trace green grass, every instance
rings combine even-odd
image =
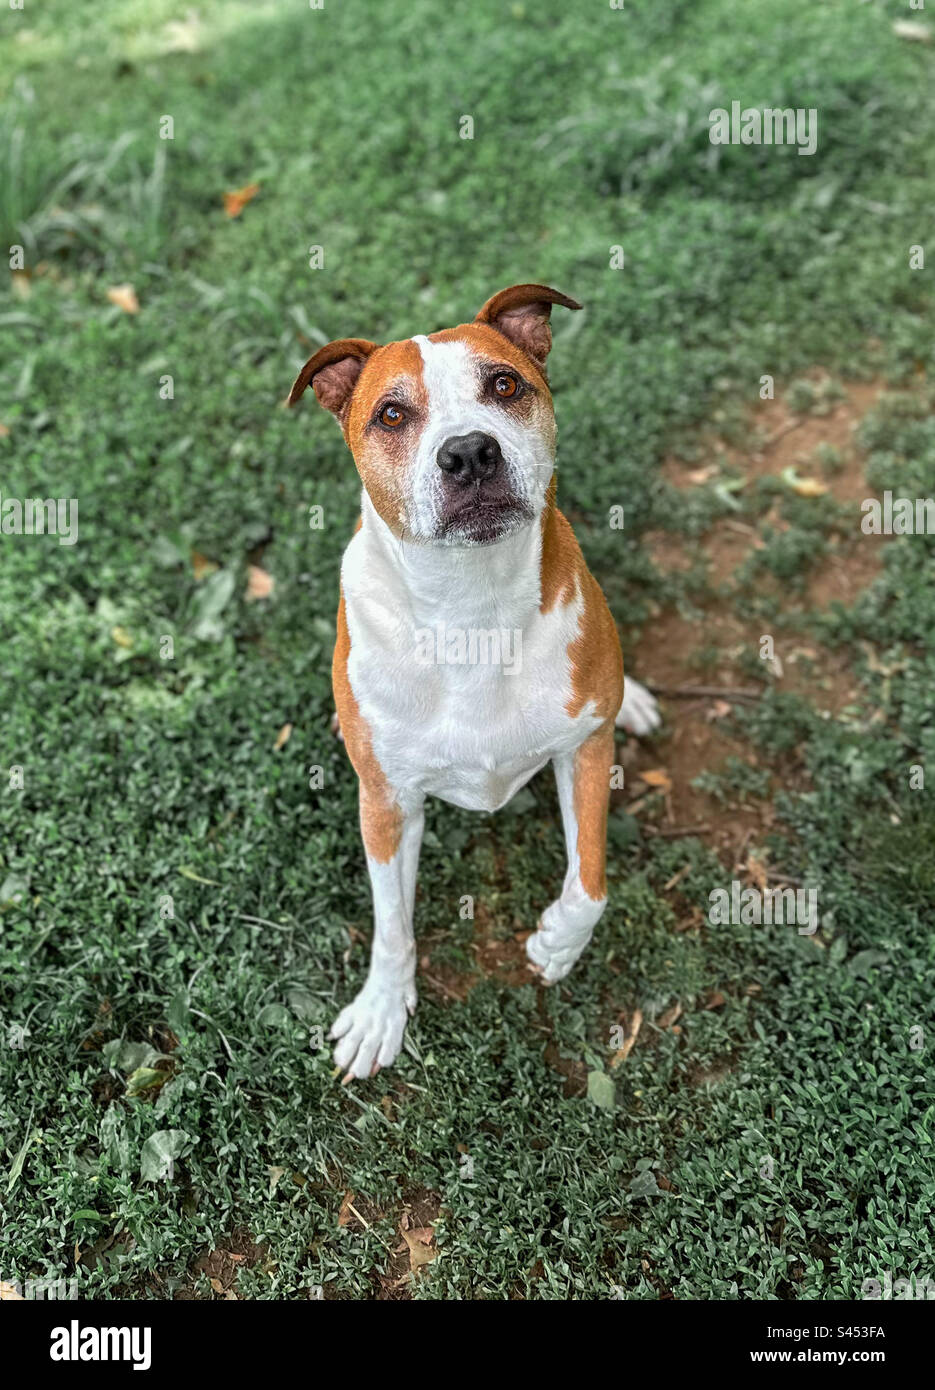
[[[80,543],[0,537],[0,769],[23,767],[23,790],[0,790],[0,1023],[27,1030],[22,1048],[0,1046],[0,1278],[71,1277],[78,1243],[82,1297],[165,1297],[194,1285],[194,1259],[243,1230],[269,1252],[238,1280],[247,1297],[375,1297],[404,1202],[427,1189],[439,1207],[439,1256],[412,1292],[419,1298],[640,1298],[847,1298],[881,1270],[932,1275],[933,960],[932,789],[909,790],[909,766],[935,771],[935,576],[931,537],[893,539],[879,580],[855,605],[815,620],[817,637],[848,649],[865,685],[862,709],[829,721],[801,700],[771,692],[741,720],[763,760],[799,752],[811,790],[781,792],[771,861],[822,889],[819,939],[776,928],[675,929],[678,917],[731,876],[699,843],[634,840],[631,817],[611,822],[611,903],[592,951],[557,991],[482,982],[461,1004],[424,989],[407,1050],[391,1074],[342,1090],[316,1037],[362,980],[370,918],[352,772],[328,729],[338,562],[356,516],[358,481],[334,424],[320,411],[279,409],[296,368],[316,343],[347,334],[386,339],[462,321],[503,284],[540,278],[581,298],[587,311],[557,325],[552,370],[560,432],[560,494],[631,645],[660,593],[685,598],[636,543],[646,526],[696,534],[731,507],[711,486],[675,500],[658,469],[667,449],[695,450],[704,420],[736,431],[766,372],[783,385],[814,361],[845,375],[887,374],[895,389],[863,428],[874,487],[924,496],[935,476],[930,271],[908,270],[909,245],[925,241],[935,164],[933,52],[890,34],[902,4],[682,3],[580,7],[549,0],[502,5],[206,3],[194,28],[184,3],[49,4],[0,15],[6,58],[0,91],[2,244],[25,247],[30,296],[2,295],[1,493],[79,497]],[[563,873],[553,788],[541,777],[520,812],[487,821],[435,804],[428,819],[416,923],[455,965],[473,959],[458,900],[471,893],[504,938],[532,925]],[[819,108],[819,152],[727,146],[713,164],[706,112],[734,101]],[[567,1088],[556,1058],[583,1073],[608,1069],[614,1022],[638,1005],[646,1020],[607,1110]],[[755,570],[789,583],[836,517],[796,509]],[[244,603],[246,562],[259,550],[277,585],[271,601]],[[173,1177],[149,1179],[147,1140],[172,1131]],[[127,1077],[168,1051],[170,1080],[128,1097]],[[254,180],[262,189],[238,220],[224,218],[221,195]],[[371,1229],[336,1224],[348,1188],[374,1216]],[[108,303],[108,287],[134,284],[139,316]],[[189,550],[209,556],[225,578],[195,582]],[[776,599],[751,587],[748,610],[782,621]],[[623,502],[627,536],[605,526],[608,507]],[[681,1033],[653,1024],[678,999]],[[308,270],[309,246],[325,247],[325,270]],[[475,140],[458,139],[461,115],[475,116]],[[663,885],[688,862],[676,901]]]

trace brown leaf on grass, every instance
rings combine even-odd
[[[280,730],[274,744],[274,751],[278,751],[283,748],[290,738],[293,727],[293,723],[285,723]]]
[[[826,494],[829,490],[828,486],[814,477],[799,477],[794,467],[788,467],[780,474],[781,478],[797,495],[808,498],[818,497]]]
[[[4,438],[10,436],[10,429],[4,424],[0,423],[0,438]]]
[[[768,870],[766,862],[767,857],[765,853],[761,857],[751,852],[748,856],[746,867],[752,881],[761,892],[765,892],[768,885]]]
[[[353,1215],[352,1206],[356,1194],[351,1190],[347,1190],[344,1195],[340,1208],[337,1220],[338,1227],[343,1227],[349,1225]]]
[[[125,649],[129,649],[133,647],[134,643],[134,639],[127,629],[119,625],[112,628],[111,632],[112,640],[119,646]]]
[[[732,713],[732,705],[723,699],[715,699],[708,714],[709,722],[726,717]]]
[[[247,601],[255,601],[268,598],[272,594],[275,584],[274,578],[267,572],[258,566],[250,564],[247,571],[247,587],[245,596]]]
[[[643,1018],[642,1011],[636,1008],[631,1016],[629,1027],[622,1046],[610,1059],[609,1066],[612,1069],[627,1059],[635,1043],[642,1024]]]
[[[252,183],[230,192],[225,192],[223,196],[224,208],[226,214],[230,219],[239,216],[243,209],[257,194],[260,190],[260,184]]]
[[[25,1301],[24,1296],[19,1292],[14,1284],[10,1282],[0,1280],[0,1301]]]
[[[677,1001],[673,1006],[660,1016],[656,1021],[656,1026],[662,1030],[670,1028],[678,1019],[682,1013],[682,1005]]]
[[[107,291],[107,297],[109,301],[128,314],[134,315],[139,312],[139,303],[133,286],[129,284],[110,287]]]
[[[689,482],[694,485],[702,485],[708,481],[719,472],[718,465],[714,464],[709,464],[699,469],[691,471],[686,475]]]
[[[11,275],[11,287],[14,297],[22,301],[28,299],[31,294],[31,277],[26,271],[14,271]]]
[[[214,572],[219,568],[218,564],[212,561],[196,550],[192,550],[191,555],[191,563],[195,581],[199,582],[208,575]]]
[[[424,1266],[432,1262],[437,1254],[437,1250],[433,1248],[434,1232],[432,1226],[407,1228],[405,1216],[400,1226],[400,1231],[408,1247],[409,1253],[410,1270],[414,1273]]]
[[[672,791],[672,782],[666,770],[662,768],[648,770],[639,774],[640,779],[652,787],[662,790],[665,795]]]
[[[703,1011],[715,1010],[724,1006],[727,1003],[725,995],[719,991],[715,990],[706,997],[702,1006]]]

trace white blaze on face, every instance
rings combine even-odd
[[[427,421],[419,439],[411,472],[411,528],[414,538],[436,538],[442,509],[443,477],[436,460],[439,449],[449,438],[479,431],[493,436],[499,443],[510,485],[519,500],[528,503],[536,517],[541,512],[554,466],[553,431],[543,429],[542,412],[536,411],[530,420],[510,410],[508,406],[481,399],[484,363],[492,370],[498,363],[475,354],[466,343],[457,341],[433,342],[421,334],[414,338],[423,359],[423,383],[428,402]],[[549,424],[553,421],[550,408],[547,412]]]

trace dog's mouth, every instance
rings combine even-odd
[[[533,520],[533,510],[527,502],[513,495],[487,496],[477,493],[457,506],[449,506],[440,520],[439,537],[452,543],[482,545],[494,543]]]

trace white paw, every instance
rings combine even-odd
[[[340,719],[336,710],[332,716],[330,722],[330,729],[332,733],[339,741],[344,742],[344,736],[341,728]]]
[[[660,725],[661,717],[655,697],[639,682],[626,675],[624,681],[624,696],[622,704],[615,721],[617,727],[624,728],[639,737],[648,735]]]
[[[342,1010],[331,1029],[329,1037],[339,1039],[332,1053],[336,1065],[347,1070],[343,1081],[374,1075],[380,1068],[391,1065],[399,1053],[408,1017],[415,1010],[417,999],[414,983],[404,990],[372,983],[368,981],[352,1002]]]
[[[593,934],[594,922],[582,921],[576,924],[569,924],[560,901],[545,910],[538,929],[526,940],[526,953],[533,967],[545,984],[552,984],[566,977],[589,943]],[[595,903],[595,919],[599,918],[604,905]]]

